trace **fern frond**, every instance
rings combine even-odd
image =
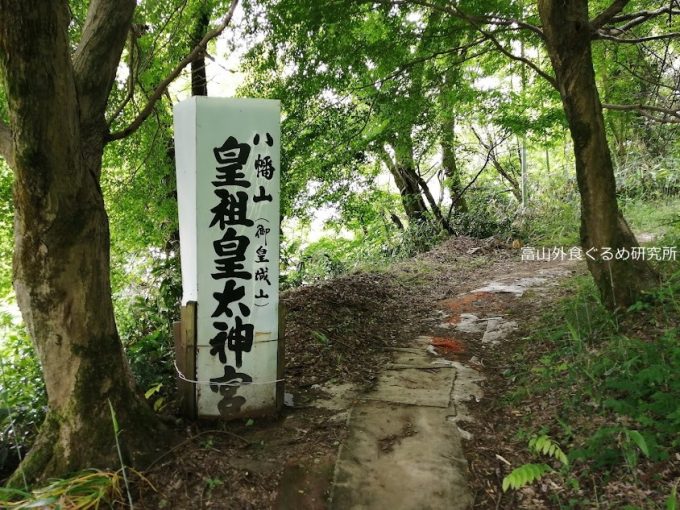
[[[569,461],[566,455],[557,443],[548,436],[547,435],[533,436],[529,442],[529,448],[536,453],[546,455],[559,461],[564,465],[568,465]]]
[[[552,468],[545,464],[525,464],[515,469],[504,478],[502,484],[502,489],[505,493],[509,488],[518,489],[527,485],[542,477],[546,473],[551,472]]]

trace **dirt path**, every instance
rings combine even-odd
[[[471,483],[463,447],[474,427],[472,405],[484,405],[483,381],[487,360],[497,357],[504,343],[522,333],[523,316],[533,316],[555,283],[572,273],[572,266],[521,261],[519,250],[510,250],[494,242],[459,238],[446,242],[437,249],[379,272],[353,274],[289,292],[283,296],[289,312],[286,334],[287,384],[286,408],[279,418],[224,424],[178,423],[185,437],[181,448],[159,460],[146,474],[157,490],[140,483],[141,508],[296,509],[454,509],[471,507],[478,498],[479,484]]]
[[[479,288],[438,303],[442,320],[431,336],[419,336],[406,348],[395,348],[391,362],[385,365],[375,388],[364,396],[352,409],[348,437],[343,443],[336,464],[330,507],[335,510],[374,509],[466,509],[471,507],[474,499],[469,483],[469,475],[461,441],[472,437],[464,427],[473,419],[466,405],[468,401],[484,399],[479,383],[485,379],[478,367],[482,356],[466,357],[469,344],[481,345],[481,351],[492,349],[509,338],[518,328],[518,322],[507,317],[527,291],[544,292],[560,278],[572,274],[569,268],[557,265],[546,268],[526,267],[515,269],[502,277],[483,282]]]

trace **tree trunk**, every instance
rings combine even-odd
[[[208,96],[208,85],[206,73],[205,58],[205,53],[203,50],[196,59],[191,62],[191,96]],[[198,46],[201,41],[205,36],[208,30],[212,8],[206,1],[201,1],[198,6],[198,10],[191,33],[190,45],[188,51]],[[166,147],[166,155],[169,170],[168,178],[173,184],[168,196],[175,201],[177,200],[177,191],[175,171],[176,164],[174,139],[171,132],[167,132],[165,141]],[[178,224],[170,235],[166,243],[166,254],[179,253],[179,245],[180,241],[179,228]]]
[[[400,193],[403,207],[407,217],[411,223],[420,223],[426,220],[428,211],[421,195],[417,180],[409,177],[409,172],[415,172],[404,165],[397,154],[393,160],[387,152],[384,147],[379,147],[378,152],[379,156],[390,172]]]
[[[111,298],[108,221],[99,184],[105,131],[104,110],[136,1],[92,0],[81,42],[72,59],[67,32],[69,14],[66,2],[31,2],[0,0],[0,61],[6,86],[14,144],[15,202],[16,215],[15,224],[14,285],[22,315],[40,358],[48,396],[49,410],[36,443],[9,483],[21,483],[20,470],[30,482],[88,467],[112,467],[118,464],[109,400],[124,431],[122,439],[127,462],[136,462],[158,436],[159,422],[136,391],[116,329]]]
[[[458,167],[455,152],[455,117],[450,114],[443,123],[441,136],[442,162],[443,170],[448,182],[448,187],[452,200],[461,194],[462,186],[460,175],[460,171]],[[462,195],[455,206],[456,211],[465,214],[468,210],[466,199]],[[444,106],[444,108],[449,108],[449,106]]]
[[[439,205],[433,196],[426,181],[413,169],[413,174],[428,203],[430,204],[430,209],[435,219],[442,229],[449,234],[454,234],[454,230],[450,225],[448,221],[443,215],[439,206]]]
[[[208,87],[206,75],[205,58],[205,52],[201,52],[198,58],[192,61],[191,66],[191,84],[192,96],[208,96]],[[210,17],[212,9],[205,0],[199,3],[198,12],[192,30],[190,42],[190,49],[196,47],[205,36],[209,27]]]
[[[425,203],[422,197],[417,181],[412,174],[415,172],[412,167],[400,165],[398,162],[392,173],[400,193],[405,211],[410,222],[420,223],[426,221],[428,211]]]
[[[609,247],[615,256],[617,250],[630,248],[637,245],[634,235],[618,209],[612,160],[607,143],[601,104],[596,86],[591,51],[591,27],[588,20],[588,0],[569,0],[565,1],[539,0],[538,4],[547,46],[563,103],[574,146],[577,178],[581,199],[581,243],[584,253],[596,254],[595,261],[586,256],[589,269],[598,287],[604,303],[611,309],[622,309],[634,303],[643,292],[654,288],[658,283],[658,277],[646,261],[635,260],[605,260],[602,250]]]

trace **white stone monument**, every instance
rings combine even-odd
[[[195,382],[197,417],[217,417],[232,418],[265,414],[275,410],[277,399],[278,320],[280,179],[280,103],[274,100],[193,97],[177,104],[174,109],[175,144],[183,297],[182,304],[197,302],[195,339],[196,349],[195,374],[182,374]]]

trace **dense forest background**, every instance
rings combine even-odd
[[[210,34],[233,4],[220,0],[158,0],[139,2],[125,40],[105,113],[109,135],[103,154],[100,184],[111,226],[111,288],[118,332],[137,382],[155,412],[172,410],[175,386],[172,322],[178,319],[181,291],[172,120],[172,105],[192,94],[218,95],[235,88],[237,96],[281,99],[282,109],[282,288],[291,289],[361,270],[374,270],[429,250],[451,236],[489,237],[521,254],[522,247],[572,247],[582,245],[582,217],[574,139],[546,43],[539,8],[532,2],[377,1],[255,0],[244,1],[219,39]],[[615,179],[617,204],[636,234],[654,233],[654,246],[677,247],[680,236],[680,92],[680,8],[675,1],[585,2],[592,19],[606,15],[592,31],[592,62]],[[31,446],[45,416],[47,402],[41,368],[17,307],[13,279],[15,172],[0,158],[0,471],[8,475]],[[678,406],[665,414],[661,433],[645,436],[660,458],[677,448]],[[70,2],[69,36],[77,42],[86,22],[88,2]],[[669,260],[653,264],[668,289],[677,289],[677,264]],[[680,390],[680,383],[668,364],[663,375],[649,372],[649,381]],[[677,335],[662,347],[678,369]],[[7,87],[0,87],[0,119],[9,120]],[[193,63],[175,72],[179,61],[191,54]],[[653,306],[643,299],[632,306],[635,311]],[[179,76],[168,88],[163,80],[174,73]],[[203,40],[208,49],[192,53]],[[677,305],[676,293],[665,295]]]

